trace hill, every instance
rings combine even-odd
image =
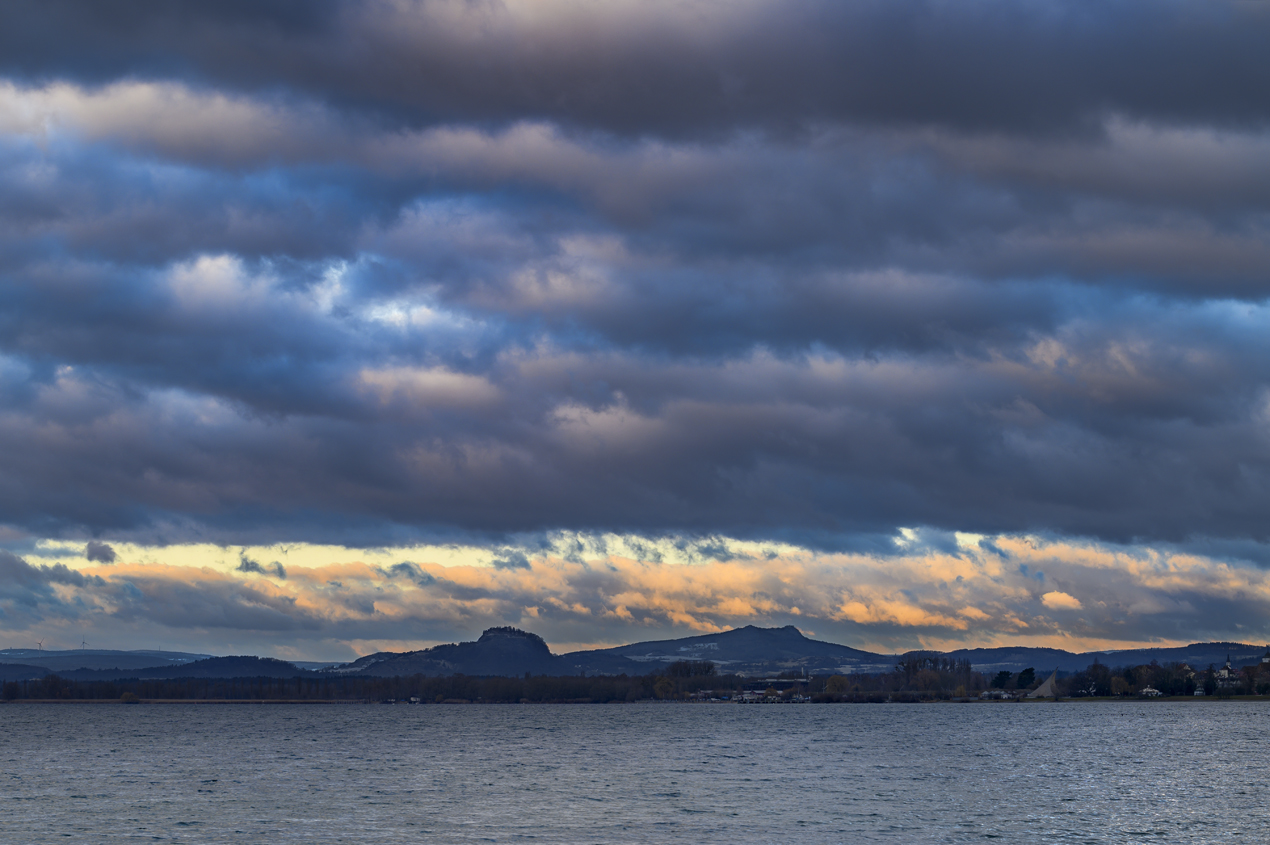
[[[251,656],[229,656],[225,657],[213,657],[177,665],[155,666],[138,669],[80,669],[57,674],[67,679],[84,681],[133,679],[144,680],[189,678],[208,679],[312,677],[316,674],[283,660]]]
[[[0,683],[14,681],[23,681],[41,678],[51,673],[44,667],[21,663],[0,663]]]
[[[796,627],[766,628],[748,626],[723,632],[677,639],[640,642],[616,647],[554,655],[539,636],[512,628],[490,628],[475,642],[450,644],[404,653],[385,652],[373,654],[332,670],[336,673],[387,677],[419,674],[434,677],[458,674],[516,676],[529,672],[535,675],[642,675],[659,672],[671,663],[682,660],[710,661],[720,673],[750,676],[770,676],[789,671],[816,675],[890,672],[898,656],[879,654],[807,638]],[[1140,649],[1131,651],[1074,653],[1052,648],[1016,647],[964,649],[947,652],[909,652],[969,660],[975,670],[985,672],[1058,669],[1063,672],[1080,671],[1096,661],[1109,666],[1185,662],[1198,669],[1224,662],[1228,653],[1236,667],[1258,662],[1266,651],[1262,647],[1235,643],[1199,643],[1179,648]]]
[[[747,626],[741,629],[681,639],[643,642],[606,649],[573,652],[556,656],[539,636],[513,628],[493,628],[485,631],[477,641],[442,645],[423,650],[400,653],[386,652],[373,654],[332,670],[336,674],[356,674],[388,677],[412,675],[443,676],[456,674],[518,676],[528,672],[535,675],[643,675],[655,672],[680,659],[712,661],[721,672],[750,675],[771,674],[787,671],[827,674],[843,672],[885,672],[894,666],[893,658],[807,638],[792,626],[770,629]]]
[[[525,675],[644,675],[663,671],[670,664],[680,660],[711,661],[720,673],[768,677],[784,672],[817,675],[890,672],[897,656],[879,654],[807,638],[796,627],[766,628],[748,626],[724,632],[554,655],[540,636],[511,627],[489,628],[476,641],[447,644],[411,652],[380,652],[329,669],[327,664],[299,665],[282,660],[249,656],[216,657],[181,652],[86,650],[69,651],[8,649],[0,652],[0,681],[27,680],[53,674],[72,680],[285,678],[342,675],[382,677],[424,675],[432,678],[456,675],[515,677]],[[1039,671],[1075,672],[1097,662],[1112,667],[1143,664],[1185,662],[1197,670],[1224,663],[1228,655],[1236,667],[1258,663],[1267,650],[1259,645],[1220,643],[1194,643],[1184,647],[1074,653],[1051,648],[1013,647],[962,649],[949,652],[910,652],[968,660],[977,672],[1020,671],[1031,666]]]
[[[894,658],[831,643],[809,639],[792,625],[779,628],[745,627],[722,632],[679,639],[643,642],[607,649],[575,652],[563,655],[561,661],[571,670],[567,674],[646,674],[679,660],[707,660],[715,664],[720,672],[747,675],[768,675],[788,671],[824,674],[868,673],[890,671],[894,666]]]
[[[1062,672],[1079,672],[1095,662],[1111,667],[1144,665],[1154,661],[1161,664],[1185,662],[1195,669],[1206,669],[1210,664],[1221,666],[1229,656],[1234,666],[1239,667],[1258,663],[1266,652],[1266,647],[1237,643],[1217,642],[1213,643],[1196,643],[1181,647],[1074,653],[1050,648],[1008,647],[985,649],[963,649],[940,654],[957,659],[968,659],[977,671],[992,672],[1004,670],[1016,672],[1028,667],[1046,671],[1057,669]]]
[[[573,674],[549,648],[541,637],[515,628],[504,627],[487,629],[477,641],[436,646],[425,650],[400,653],[386,652],[373,654],[331,671],[337,674],[356,674],[389,677],[419,674],[427,676],[446,676],[455,674],[517,676],[526,672],[545,675]]]
[[[0,663],[26,665],[43,667],[52,672],[61,674],[80,669],[100,670],[111,669],[138,669],[185,664],[209,658],[213,655],[153,650],[132,650],[82,649],[68,650],[6,649],[0,651]]]

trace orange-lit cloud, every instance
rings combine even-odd
[[[1077,610],[1081,608],[1081,602],[1073,596],[1061,591],[1053,591],[1043,594],[1041,598],[1043,606],[1051,609],[1058,610]]]
[[[4,599],[9,639],[39,630],[74,639],[85,629],[120,646],[137,647],[151,637],[195,651],[251,650],[294,656],[346,658],[368,650],[413,648],[474,637],[485,627],[510,623],[544,635],[557,651],[717,631],[745,625],[795,625],[824,639],[879,651],[1012,644],[1045,645],[1073,651],[1211,639],[1265,640],[1270,609],[1270,572],[1190,555],[1019,537],[965,538],[955,548],[931,549],[915,533],[908,552],[891,556],[821,553],[787,546],[761,554],[744,550],[692,560],[667,561],[614,553],[521,552],[526,565],[502,566],[449,548],[446,563],[422,560],[423,549],[408,550],[417,562],[393,561],[394,550],[367,551],[365,560],[350,560],[351,550],[327,550],[347,559],[323,563],[321,549],[247,550],[215,558],[216,549],[119,549],[115,564],[73,559],[59,569],[14,557],[11,566],[36,587]]]

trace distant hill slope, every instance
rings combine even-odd
[[[488,629],[474,642],[441,645],[420,651],[376,653],[323,672],[280,660],[250,656],[220,657],[178,652],[87,650],[64,651],[21,649],[0,650],[0,681],[28,680],[52,673],[73,680],[91,680],[203,678],[207,679],[320,677],[326,674],[378,676],[446,676],[460,674],[479,676],[562,675],[641,675],[658,672],[679,659],[712,661],[721,673],[764,677],[790,671],[815,675],[890,672],[897,658],[807,638],[796,627],[768,628],[748,626],[719,633],[554,655],[540,636],[510,627]],[[920,652],[968,660],[978,672],[1017,671],[1030,667],[1039,671],[1080,671],[1096,661],[1111,667],[1158,663],[1186,662],[1197,670],[1224,663],[1228,655],[1236,667],[1260,662],[1266,647],[1239,643],[1196,643],[1183,647],[1076,653],[1047,648],[1015,647],[964,649],[948,652]]]
[[[608,649],[575,652],[563,655],[560,660],[575,674],[585,671],[589,674],[647,674],[678,660],[707,660],[715,663],[720,672],[753,675],[775,674],[784,671],[806,672],[810,674],[827,674],[889,671],[895,666],[894,658],[835,644],[809,639],[792,625],[779,628],[764,628],[749,626],[713,634],[670,640],[642,642]]]
[[[642,675],[657,671],[678,660],[707,660],[716,664],[721,672],[754,675],[793,671],[819,673],[890,671],[895,659],[839,645],[808,639],[792,626],[768,629],[749,626],[725,632],[674,640],[644,642],[612,648],[553,655],[541,637],[513,628],[495,628],[485,631],[477,641],[444,645],[413,652],[372,654],[333,670],[337,674],[384,676],[428,675],[441,676],[456,674],[518,676],[527,672],[537,675]]]
[[[130,650],[81,649],[69,650],[6,649],[0,651],[0,663],[33,665],[44,667],[57,674],[79,669],[136,669],[183,664],[209,658],[213,655],[152,650]]]
[[[0,663],[0,683],[12,681],[22,681],[40,678],[50,674],[49,670],[45,667],[19,663]]]
[[[1030,666],[1045,671],[1056,669],[1065,672],[1081,671],[1096,661],[1110,667],[1143,665],[1155,661],[1162,664],[1186,662],[1194,669],[1205,669],[1211,664],[1221,666],[1229,656],[1233,664],[1237,667],[1258,663],[1266,652],[1266,647],[1246,644],[1217,642],[1213,643],[1197,643],[1182,647],[1141,649],[1106,652],[1071,653],[1061,650],[1042,648],[1008,647],[985,649],[966,649],[943,653],[949,657],[969,660],[978,671],[1019,671]]]
[[[251,656],[231,656],[227,657],[214,657],[177,665],[160,666],[137,669],[80,669],[58,674],[72,680],[168,679],[187,678],[212,679],[313,677],[316,673],[300,668],[289,662],[276,659]]]
[[[1155,660],[1161,663],[1184,662],[1196,669],[1205,669],[1211,664],[1221,667],[1228,655],[1234,666],[1239,667],[1258,663],[1268,650],[1266,646],[1224,642],[1196,643],[1176,648],[1141,649],[1107,652],[1099,661],[1109,665],[1141,665]]]
[[[908,653],[936,654],[958,660],[969,660],[975,670],[983,672],[997,672],[1003,670],[1018,672],[1030,667],[1047,671],[1055,669],[1065,672],[1081,671],[1094,662],[1094,654],[1073,653],[1057,649],[1032,647],[1000,647],[991,648],[961,649],[948,652],[912,652]],[[1107,663],[1105,655],[1098,654],[1100,662]]]
[[[796,627],[768,628],[748,626],[739,629],[678,639],[642,642],[610,648],[553,655],[541,637],[513,628],[489,628],[477,641],[446,645],[404,653],[385,652],[369,655],[332,671],[336,674],[383,676],[443,676],[456,674],[518,676],[528,672],[537,675],[642,675],[661,671],[677,660],[712,661],[721,673],[763,677],[789,671],[819,675],[890,672],[898,656],[879,654],[807,638]],[[1202,643],[1179,648],[1144,649],[1131,651],[1073,653],[1051,648],[1009,647],[922,653],[969,660],[977,671],[996,672],[1004,669],[1015,673],[1031,666],[1039,671],[1079,672],[1097,660],[1108,666],[1185,662],[1197,669],[1224,662],[1228,653],[1236,667],[1258,662],[1265,651],[1263,647],[1231,643]]]
[[[369,655],[332,671],[337,674],[354,674],[390,677],[419,674],[427,676],[447,676],[457,674],[501,676],[517,676],[527,672],[547,675],[572,674],[539,636],[513,628],[492,628],[485,631],[477,641],[442,645],[424,650],[401,653],[386,652]]]

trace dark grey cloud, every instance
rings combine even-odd
[[[1270,68],[1264,50],[1270,15],[1256,3],[1126,0],[1104,3],[983,2],[950,4],[926,0],[729,4],[523,4],[432,2],[213,4],[145,2],[27,2],[7,4],[0,19],[2,68],[22,79],[74,78],[95,83],[126,77],[172,77],[251,92],[281,88],[407,123],[516,121],[527,116],[624,134],[726,132],[736,125],[794,127],[822,121],[930,123],[973,129],[1080,131],[1091,117],[1109,110],[1169,122],[1264,123]]]
[[[54,587],[101,588],[105,582],[97,576],[86,576],[60,563],[48,565],[34,565],[8,551],[0,549],[0,622],[8,631],[18,630],[45,621],[54,623],[77,619],[89,610],[74,599],[63,598]]]
[[[405,577],[421,586],[426,586],[435,582],[436,578],[422,569],[419,565],[408,561],[393,564],[382,571],[386,577],[393,578]]]
[[[714,537],[762,537],[892,555],[896,526],[924,527],[932,548],[951,549],[948,531],[1037,532],[1216,546],[1251,560],[1267,538],[1270,286],[1266,10],[1244,3],[939,3],[894,2],[721,5],[420,3],[10,3],[0,12],[0,509],[8,526],[39,536],[233,544],[312,540],[381,546],[418,539],[489,542],[502,569],[529,565],[510,540],[565,530],[682,535],[715,554]],[[284,567],[242,558],[241,571],[285,578]],[[422,571],[400,563],[387,575],[421,583]]]
[[[156,624],[180,631],[188,630],[210,632],[226,629],[233,631],[282,635],[319,630],[323,624],[323,618],[298,606],[295,597],[264,592],[240,581],[222,580],[188,583],[175,579],[160,577],[131,576],[125,580],[111,583],[106,591],[114,606],[104,627],[114,622]]]
[[[85,548],[84,555],[87,560],[94,562],[104,563],[108,564],[113,563],[117,560],[117,555],[115,551],[109,544],[99,541],[94,540],[87,543]]]
[[[63,584],[81,586],[87,583],[100,583],[100,579],[93,576],[86,576],[60,563],[45,566],[28,564],[24,559],[5,550],[0,550],[0,579],[8,589],[36,590],[47,593],[44,588],[52,584]]]
[[[275,561],[265,565],[260,564],[259,562],[249,557],[244,553],[240,553],[240,561],[237,567],[237,571],[248,573],[263,574],[271,574],[280,579],[285,580],[287,576],[285,568],[280,562]]]
[[[503,548],[498,550],[492,564],[497,569],[529,569],[531,566],[529,559],[523,551],[512,548]]]

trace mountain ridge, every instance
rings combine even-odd
[[[276,678],[354,675],[375,677],[472,675],[476,676],[567,675],[645,675],[659,671],[680,660],[709,661],[722,675],[767,676],[792,672],[809,675],[874,674],[891,671],[901,657],[921,654],[968,661],[979,672],[1018,671],[1031,667],[1039,671],[1076,672],[1096,662],[1111,666],[1184,662],[1199,670],[1229,660],[1237,667],[1260,662],[1270,647],[1230,642],[1192,643],[1186,646],[1086,652],[1027,646],[982,647],[947,651],[918,650],[892,655],[875,653],[807,637],[793,625],[767,629],[751,625],[714,633],[557,654],[553,654],[542,636],[512,627],[489,628],[475,641],[443,644],[409,652],[378,652],[332,668],[306,668],[288,661],[250,656],[219,657],[180,652],[112,651],[108,650],[46,651],[12,649],[0,651],[0,680],[30,680],[53,674],[75,680],[91,680],[264,677]],[[161,664],[137,665],[159,659]]]
[[[588,675],[648,674],[679,660],[710,661],[721,673],[751,676],[768,676],[791,671],[813,675],[888,672],[903,656],[923,654],[970,661],[974,670],[984,672],[1036,670],[1076,672],[1096,662],[1111,666],[1185,662],[1198,669],[1221,664],[1229,657],[1236,667],[1259,662],[1270,647],[1228,642],[1193,643],[1186,646],[1111,651],[1073,652],[1053,648],[1022,646],[985,647],[947,651],[916,650],[898,654],[879,654],[806,637],[796,627],[762,628],[750,625],[726,631],[683,638],[639,642],[607,648],[552,655],[540,637],[514,628],[490,629],[476,642],[442,645],[418,651],[399,653],[383,652],[367,656],[335,670],[339,674],[398,675],[492,674],[511,676],[523,674]],[[479,662],[464,661],[477,653],[490,632],[499,630],[504,638],[532,637],[536,644],[532,662],[500,663],[487,657]]]

